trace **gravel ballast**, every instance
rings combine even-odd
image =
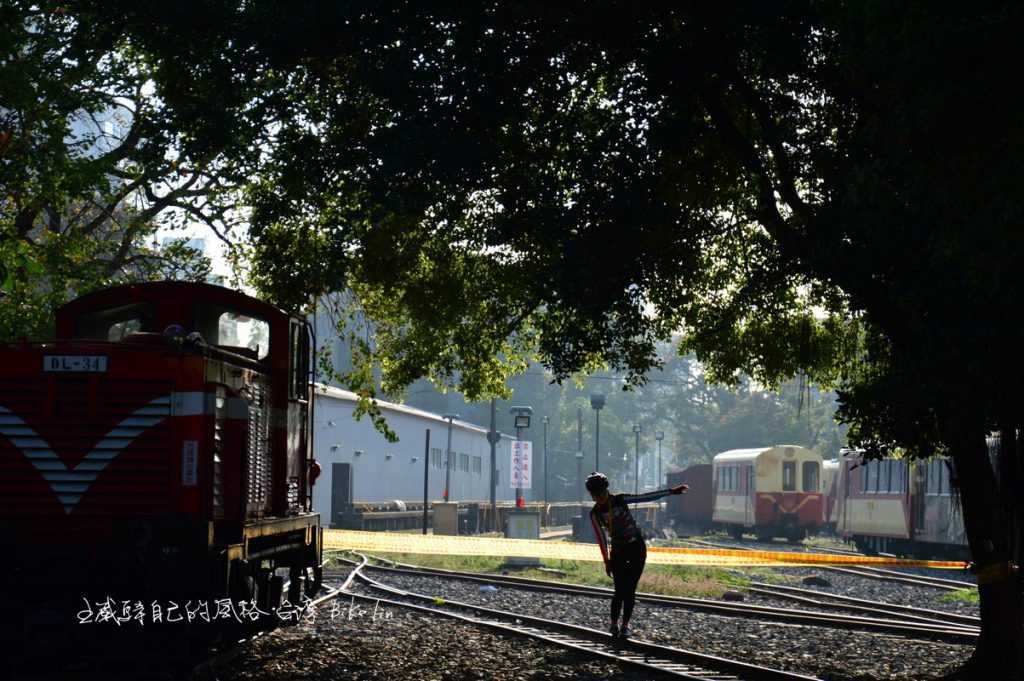
[[[894,679],[904,681],[934,678],[957,668],[970,656],[974,646],[820,627],[777,623],[709,614],[684,609],[637,603],[631,627],[636,638],[828,679],[845,680]],[[501,586],[495,592],[481,591],[479,584],[462,580],[371,571],[373,578],[404,590],[428,594],[441,599],[459,601],[602,629],[608,622],[608,599],[535,592]]]
[[[449,619],[441,619],[389,606],[381,606],[374,615],[372,608],[362,605],[363,613],[349,614],[350,602],[344,601],[339,614],[332,619],[327,609],[318,613],[315,621],[277,630],[253,642],[233,662],[218,669],[217,678],[223,681],[274,681],[287,679],[301,681],[520,681],[596,681],[603,680],[642,681],[654,678],[650,673],[622,668],[618,663],[605,661],[541,642],[513,636],[502,636],[482,628]]]
[[[374,609],[344,600],[337,605],[319,609],[314,620],[276,631],[254,642],[216,676],[225,681],[269,681],[278,679],[416,681],[470,681],[478,678],[512,681],[624,679],[628,681],[659,678],[646,671],[639,671],[548,644],[390,606]],[[632,626],[635,638],[796,672],[832,681],[920,681],[937,678],[960,667],[974,649],[969,645],[729,617],[676,608],[637,603]],[[482,590],[479,583],[443,577],[404,575],[368,569],[369,576],[400,589],[430,594],[441,600],[455,600],[602,629],[608,624],[608,598],[533,592],[499,584],[496,591]],[[839,573],[801,568],[779,569],[779,575],[823,577],[830,585],[813,587],[818,591],[977,615],[977,605],[941,600],[941,590],[865,579]],[[390,599],[396,598],[357,585],[358,592]],[[773,602],[746,594],[748,602]],[[786,582],[802,587],[798,580]]]

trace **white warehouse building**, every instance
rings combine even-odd
[[[431,501],[442,500],[445,481],[444,457],[448,434],[448,421],[437,414],[393,403],[378,401],[381,412],[399,440],[390,444],[367,416],[358,421],[352,416],[358,399],[355,393],[329,386],[317,385],[315,393],[313,438],[315,457],[323,470],[313,490],[314,509],[320,511],[324,523],[329,523],[343,507],[354,502],[422,502],[424,494],[424,465],[426,430],[430,429],[428,495]],[[452,459],[449,500],[461,502],[486,502],[490,500],[489,488],[491,464],[487,429],[455,419],[452,424]],[[514,501],[514,490],[508,485],[512,437],[503,434],[496,447],[497,501]]]

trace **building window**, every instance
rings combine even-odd
[[[472,462],[472,472],[478,475],[478,476],[482,475],[482,458],[479,456],[474,456]]]
[[[431,465],[433,468],[442,469],[444,465],[443,463],[442,450],[438,448],[431,448]]]
[[[470,459],[469,455],[464,453],[459,453],[459,470],[468,473],[470,469]]]

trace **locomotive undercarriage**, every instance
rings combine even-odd
[[[216,533],[210,525],[179,517],[124,521],[113,527],[108,543],[72,546],[59,543],[17,543],[0,568],[0,634],[12,653],[0,669],[0,679],[35,678],[41,673],[64,677],[103,678],[130,663],[135,670],[150,665],[156,670],[193,663],[210,648],[290,621],[275,614],[286,594],[289,603],[298,604],[319,590],[322,581],[321,534],[318,514],[304,514],[281,519],[263,519],[233,530],[243,540],[231,546],[212,542]],[[174,605],[183,614],[189,606],[211,613],[221,599],[255,604],[257,611],[268,614],[257,619],[175,619],[169,610]]]

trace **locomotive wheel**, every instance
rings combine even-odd
[[[741,540],[743,536],[743,530],[742,526],[736,525],[729,525],[728,532],[731,537],[736,540]]]
[[[304,569],[296,567],[291,567],[289,573],[289,584],[287,598],[290,604],[301,604],[301,600],[306,587],[306,578]]]
[[[323,580],[323,573],[322,566],[317,566],[312,568],[307,568],[307,570],[311,570],[312,576],[307,575],[305,583],[305,588],[306,596],[310,598],[314,598],[321,588]]]

